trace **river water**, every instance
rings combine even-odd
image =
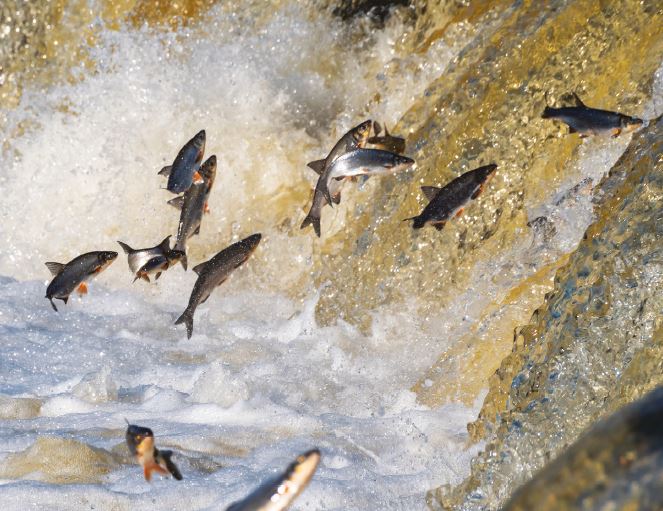
[[[67,0],[31,6],[11,0],[0,8],[1,66],[0,241],[0,495],[7,509],[223,509],[305,450],[320,447],[324,458],[314,480],[293,509],[425,510],[470,475],[470,463],[493,433],[491,421],[505,406],[493,375],[513,349],[514,329],[527,323],[552,289],[555,273],[572,258],[587,228],[597,221],[596,187],[626,149],[632,136],[581,140],[561,126],[538,118],[546,103],[575,90],[589,104],[651,119],[663,112],[661,9],[639,2],[604,3],[588,1],[441,3],[396,6],[388,18],[378,21],[360,13],[344,20],[325,2],[180,2],[167,8],[142,1]],[[87,297],[74,298],[56,314],[43,297],[49,277],[44,261],[66,261],[89,250],[119,250],[117,239],[136,247],[151,246],[177,230],[178,216],[158,172],[200,128],[207,131],[206,155],[218,155],[217,179],[199,235],[189,242],[190,267],[254,231],[264,234],[259,250],[197,310],[193,338],[172,324],[184,308],[196,274],[174,267],[156,283],[133,282],[124,254],[92,283]],[[322,239],[300,228],[316,177],[305,162],[323,157],[340,135],[366,118],[377,119],[408,140],[406,151],[418,164],[406,173],[345,186],[341,206],[323,210]],[[461,172],[492,161],[500,167],[484,194],[441,232],[429,228],[415,233],[402,219],[415,215],[425,203],[419,185],[442,185]],[[124,446],[125,419],[154,429],[158,446],[173,448],[185,481],[158,478],[148,485]],[[468,509],[495,508],[517,484],[506,482],[502,491],[456,495]],[[537,463],[515,470],[524,479]]]

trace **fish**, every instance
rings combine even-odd
[[[198,305],[202,304],[207,300],[214,289],[225,281],[233,271],[245,263],[257,247],[261,239],[261,234],[257,233],[231,245],[218,253],[208,261],[195,266],[193,270],[198,276],[189,299],[188,306],[180,317],[175,321],[175,325],[185,323],[187,330],[187,338],[191,338],[193,330],[193,316]]]
[[[181,209],[176,242],[173,250],[185,253],[178,259],[186,271],[188,263],[186,254],[187,248],[187,241],[194,235],[199,234],[203,216],[215,179],[217,162],[216,156],[212,155],[205,162],[201,167],[200,172],[202,177],[202,181],[198,183],[194,183],[182,196],[169,201],[170,204]]]
[[[420,215],[406,219],[405,221],[413,220],[413,229],[419,229],[428,224],[432,225],[438,230],[442,230],[446,222],[450,219],[461,215],[467,202],[477,198],[483,191],[487,182],[493,175],[497,167],[494,163],[467,172],[454,179],[442,188],[430,186],[421,186],[422,191],[429,200],[429,202]]]
[[[177,155],[172,165],[164,167],[159,171],[159,175],[168,177],[167,189],[173,193],[182,193],[189,189],[193,182],[197,182],[201,181],[201,177],[198,171],[204,155],[206,137],[205,130],[201,130],[190,140],[184,145]]]
[[[128,262],[130,270],[135,276],[134,282],[138,279],[143,279],[150,283],[149,274],[156,273],[155,280],[158,280],[162,272],[177,263],[178,260],[185,256],[184,252],[170,249],[170,240],[171,236],[169,235],[159,244],[153,247],[142,249],[134,249],[124,242],[118,241],[118,242],[128,256]]]
[[[369,138],[368,143],[375,146],[375,148],[393,152],[399,154],[403,154],[405,150],[405,139],[400,137],[395,137],[389,133],[385,123],[384,128],[385,136],[380,136],[382,129],[378,122],[374,122],[373,125],[375,136]]]
[[[569,133],[579,133],[581,137],[586,137],[590,135],[596,135],[610,133],[613,138],[619,136],[623,131],[627,132],[631,132],[639,128],[643,123],[644,120],[615,112],[587,107],[578,96],[574,93],[575,106],[569,107],[555,108],[546,106],[541,118],[558,120],[563,122],[569,126]]]
[[[242,500],[234,503],[227,507],[225,511],[281,511],[287,509],[306,487],[315,473],[321,457],[320,450],[312,449],[298,456],[294,462],[290,464],[284,472],[278,476],[267,481]]]
[[[47,287],[46,296],[56,313],[58,310],[53,300],[60,299],[66,304],[71,293],[75,291],[82,295],[87,293],[87,286],[86,282],[90,280],[107,268],[118,256],[118,252],[108,251],[93,251],[79,256],[65,264],[54,262],[46,262],[45,264],[54,278]]]
[[[348,152],[365,147],[370,134],[372,121],[366,120],[345,133],[334,146],[326,158],[310,162],[306,164],[320,176],[321,176],[329,165],[338,157]],[[303,229],[309,225],[313,225],[316,234],[319,238],[321,234],[320,225],[321,213],[322,209],[328,202],[327,195],[317,192],[317,186],[314,192],[312,205],[300,228]],[[342,181],[336,181],[328,184],[329,192],[329,197],[333,203],[339,204],[341,199],[341,195],[340,191],[343,183]]]
[[[330,181],[334,179],[338,180],[349,177],[360,176],[370,176],[396,173],[405,170],[415,164],[414,160],[408,157],[387,151],[376,149],[358,149],[341,156],[334,161],[327,170],[327,179]]]
[[[145,480],[150,482],[154,472],[164,475],[172,475],[175,480],[182,480],[183,476],[176,465],[172,460],[173,451],[167,450],[160,450],[155,447],[154,442],[154,435],[151,429],[135,425],[129,424],[125,436],[127,445],[132,455],[134,455],[139,463],[143,468]]]

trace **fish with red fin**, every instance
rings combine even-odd
[[[134,455],[139,463],[143,468],[145,480],[151,482],[153,472],[166,476],[170,475],[177,480],[181,480],[184,478],[178,468],[172,460],[173,452],[169,450],[158,450],[154,444],[154,435],[151,429],[135,425],[129,424],[125,435],[127,445],[132,455]]]

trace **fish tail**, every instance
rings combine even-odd
[[[421,218],[421,215],[418,215],[418,216],[407,218],[402,221],[413,221],[413,228],[416,229],[420,229],[425,225],[425,221]]]
[[[172,460],[173,451],[167,450],[159,450],[159,456],[163,462],[166,468],[170,473],[176,480],[181,480],[184,478],[178,468]]]
[[[554,111],[554,109],[548,106],[546,106],[541,116],[541,118],[543,118],[544,119],[553,117]]]
[[[58,310],[54,302],[52,297],[46,296],[46,298],[48,298],[53,308],[57,313],[58,311]]]
[[[179,261],[186,272],[188,265],[187,267],[188,263],[186,254],[184,254],[180,259]]]
[[[191,338],[193,330],[193,312],[187,308],[181,316],[175,321],[175,325],[179,324],[184,323],[186,324],[187,332],[187,338]]]
[[[120,241],[118,241],[118,243],[122,248],[126,254],[129,254],[134,251],[130,246]]]
[[[306,217],[301,225],[300,229],[303,229],[309,225],[313,225],[316,234],[319,238],[321,235],[321,228],[320,226],[321,220],[319,216],[315,215],[310,212]]]

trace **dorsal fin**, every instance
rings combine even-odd
[[[378,137],[380,134],[382,130],[381,126],[377,121],[373,121],[373,129],[376,137]],[[386,130],[386,125],[385,128]]]
[[[204,263],[201,263],[192,268],[192,269],[196,274],[201,275],[201,274],[204,270],[206,265],[207,265],[207,262],[202,262]]]
[[[165,253],[170,252],[170,241],[171,235],[169,235],[158,245]]]
[[[421,186],[421,189],[424,194],[429,201],[434,199],[433,198],[440,192],[441,188],[432,186]]]
[[[64,268],[65,265],[61,263],[53,262],[46,262],[45,264],[51,273],[54,277],[61,273]]]
[[[128,245],[127,244],[120,241],[118,241],[118,243],[123,249],[126,254],[129,254],[135,251],[134,250]]]
[[[388,131],[387,126],[388,125],[384,124],[385,137],[389,137],[391,136],[389,132]]]
[[[175,208],[180,210],[183,208],[184,200],[184,195],[182,195],[169,200],[167,203]]]
[[[573,97],[577,107],[581,107],[586,108],[586,106],[575,92],[573,92]]]
[[[309,162],[307,165],[309,167],[313,170],[319,175],[321,175],[324,169],[326,159],[320,159],[322,160],[317,160]]]

